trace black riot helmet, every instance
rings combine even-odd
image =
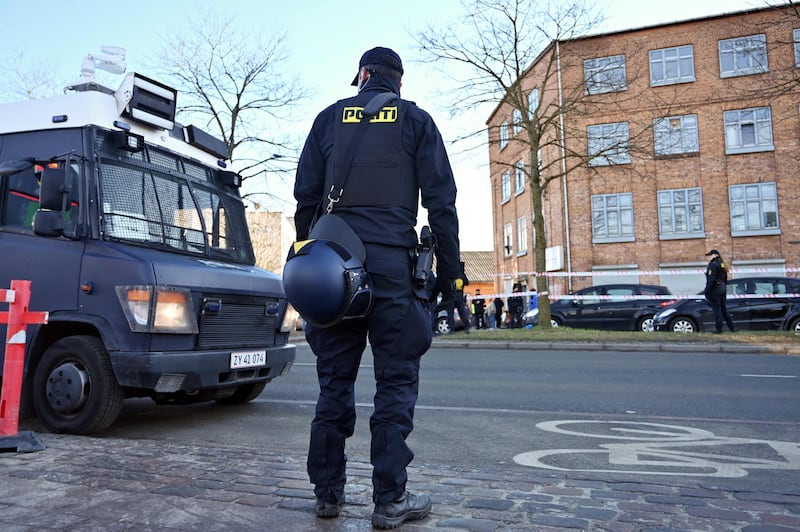
[[[294,243],[289,252],[283,272],[284,289],[289,301],[307,322],[317,327],[326,328],[344,320],[364,317],[370,312],[373,301],[373,294],[369,278],[361,260],[340,243],[324,239],[314,239]]]

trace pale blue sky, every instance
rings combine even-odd
[[[133,2],[114,2],[95,0],[0,0],[3,28],[0,37],[1,53],[24,51],[27,58],[48,60],[59,66],[54,78],[60,85],[77,79],[82,58],[89,52],[98,52],[102,44],[126,47],[128,71],[148,72],[143,68],[158,45],[160,36],[187,28],[188,15],[207,5],[221,6],[237,18],[241,27],[286,32],[292,61],[291,69],[314,95],[298,114],[297,131],[301,138],[307,131],[316,113],[333,101],[354,94],[349,84],[357,69],[358,59],[364,50],[378,45],[392,47],[403,57],[405,69],[403,97],[413,100],[433,115],[447,142],[456,136],[460,127],[450,123],[441,98],[436,98],[439,80],[413,61],[414,52],[409,30],[422,29],[428,23],[444,23],[461,12],[458,0],[353,1],[349,0],[296,0],[292,2],[268,0],[239,0],[235,2],[217,2],[182,0],[137,0]],[[607,19],[604,31],[618,30],[765,6],[767,0],[599,0]],[[450,153],[459,191],[462,250],[490,250],[492,246],[491,206],[487,155],[461,156]],[[275,206],[292,215],[291,183],[286,183],[279,194],[286,200]],[[475,129],[480,128],[488,116],[480,112],[474,118]]]

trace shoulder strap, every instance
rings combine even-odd
[[[355,153],[362,140],[367,128],[372,118],[386,105],[398,98],[397,94],[390,92],[382,92],[372,97],[368,103],[364,106],[362,119],[344,156],[343,163],[343,176],[337,184],[337,179],[341,176],[334,176],[333,181],[327,197],[328,202],[324,212],[327,214],[331,213],[335,204],[340,200],[343,190],[351,169]]]

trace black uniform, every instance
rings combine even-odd
[[[723,329],[723,319],[733,333],[734,325],[726,307],[727,287],[727,268],[721,256],[717,255],[712,258],[708,264],[706,272],[706,286],[704,292],[705,297],[709,302],[714,313],[716,332],[721,333]]]
[[[414,454],[404,442],[413,428],[413,415],[418,393],[419,359],[431,345],[431,316],[427,301],[414,291],[411,250],[416,246],[417,205],[419,194],[428,213],[428,222],[437,239],[437,276],[451,280],[459,276],[458,222],[455,205],[456,187],[442,138],[430,115],[409,101],[397,99],[389,103],[369,126],[356,152],[341,198],[332,211],[343,218],[361,238],[367,250],[365,267],[370,275],[376,300],[368,318],[345,321],[326,329],[306,326],[306,339],[316,355],[320,392],[311,431],[308,472],[317,497],[325,499],[341,497],[345,483],[345,440],[353,434],[356,419],[354,385],[368,337],[373,351],[376,388],[373,413],[370,419],[373,477],[373,501],[384,505],[404,494],[407,477],[406,468]],[[333,104],[319,114],[307,139],[298,166],[294,193],[298,204],[295,218],[298,240],[306,239],[315,213],[328,194],[335,170],[342,174],[342,159],[358,122],[358,112],[378,93],[389,91],[399,95],[399,88],[375,72],[357,96]],[[344,176],[336,175],[336,182],[341,185]]]

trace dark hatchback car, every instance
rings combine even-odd
[[[667,287],[655,285],[629,284],[609,284],[593,286],[574,292],[575,299],[569,298],[561,298],[551,303],[551,323],[552,327],[565,326],[580,328],[616,330],[632,330],[648,332],[653,331],[653,316],[667,306],[675,302],[669,297],[671,293]],[[538,321],[538,313],[530,312],[525,317],[525,325],[535,325]]]
[[[783,277],[753,277],[728,280],[726,306],[737,330],[790,330],[800,334],[800,279]],[[678,301],[664,309],[654,317],[655,330],[689,333],[715,330],[713,311],[703,295],[699,293],[698,297]]]

